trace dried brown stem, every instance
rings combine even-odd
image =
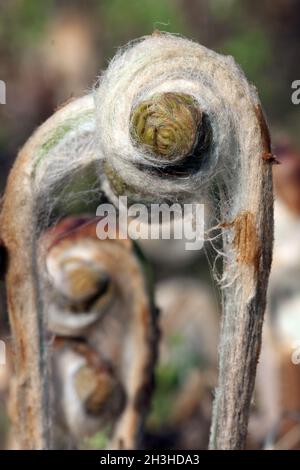
[[[42,318],[38,303],[38,284],[35,278],[34,243],[34,230],[35,224],[33,210],[33,199],[29,173],[25,171],[29,166],[28,161],[30,154],[30,141],[21,152],[8,180],[1,217],[1,237],[8,254],[8,263],[6,275],[8,309],[12,331],[14,350],[14,361],[16,380],[16,406],[13,412],[14,430],[19,446],[25,449],[44,449],[48,447],[48,424],[47,387],[46,382],[47,370],[44,351],[45,343],[43,337]]]
[[[224,261],[224,268],[227,273],[228,285],[224,290],[222,327],[219,350],[220,359],[219,370],[219,384],[216,393],[210,443],[210,449],[244,449],[246,440],[250,405],[255,382],[256,368],[260,352],[263,321],[266,303],[266,294],[272,255],[273,229],[273,198],[271,165],[262,158],[265,151],[270,151],[265,134],[266,125],[258,121],[261,127],[262,139],[261,144],[262,154],[260,159],[252,158],[246,165],[244,169],[247,174],[248,185],[245,189],[248,211],[241,211],[234,221],[224,227],[224,251],[229,254],[233,248],[235,255],[234,263]]]

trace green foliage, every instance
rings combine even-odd
[[[125,5],[123,0],[105,0],[105,20],[110,26],[119,28],[114,32],[119,32],[123,30],[138,29],[143,30],[144,34],[151,33],[153,29],[162,27],[167,30],[177,32],[183,29],[182,15],[180,15],[175,3],[175,2],[156,0],[128,0]]]
[[[246,72],[250,79],[253,79],[264,70],[265,67],[269,64],[271,56],[271,50],[267,34],[261,29],[257,28],[254,30],[252,29],[238,33],[233,37],[228,39],[222,46],[222,52],[233,55],[238,62]]]
[[[109,440],[109,431],[107,428],[106,430],[100,431],[89,437],[85,439],[84,440],[82,446],[83,449],[92,450],[101,450],[106,448],[108,444]]]
[[[236,17],[242,14],[243,7],[243,3],[238,0],[209,0],[209,7],[211,15],[221,20],[231,20],[233,15],[236,19]]]
[[[31,0],[19,0],[8,5],[0,16],[0,38],[4,38],[9,39],[11,49],[22,47],[27,44],[34,44],[42,35],[46,24],[54,8],[55,4],[54,0],[45,0],[41,1]]]
[[[168,356],[167,360],[156,368],[155,377],[156,388],[152,402],[152,411],[149,420],[149,426],[154,428],[167,425],[172,412],[173,405],[177,394],[192,369],[202,369],[206,367],[206,362],[204,358],[200,357],[188,343],[185,337],[179,333],[171,335],[167,338]]]
[[[272,83],[267,79],[268,69],[271,65],[272,53],[271,47],[267,33],[261,28],[257,27],[254,29],[250,29],[237,32],[224,43],[221,48],[221,52],[223,53],[232,55],[241,66],[248,79],[254,83],[258,88],[263,100],[267,100],[273,95]]]
[[[106,0],[99,2],[103,16],[103,23],[110,37],[113,37],[113,42],[118,46],[125,41],[141,35],[151,34],[155,29],[184,34],[188,32],[181,9],[177,6],[176,2],[168,0]]]

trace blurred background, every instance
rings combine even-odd
[[[298,331],[300,311],[296,299],[300,294],[300,274],[293,274],[294,283],[281,294],[282,282],[278,288],[277,279],[290,279],[291,273],[300,270],[300,134],[299,129],[300,107],[291,103],[292,82],[300,78],[299,44],[300,40],[300,3],[295,0],[159,0],[43,0],[0,0],[0,79],[5,81],[7,88],[6,105],[0,105],[0,193],[4,190],[7,175],[19,149],[33,131],[63,103],[73,97],[80,96],[91,90],[96,79],[120,46],[137,37],[151,33],[156,29],[181,34],[221,53],[233,55],[251,81],[257,86],[271,130],[275,152],[282,164],[275,169],[276,199],[275,266],[271,281],[266,348],[262,362],[262,378],[268,370],[271,378],[259,380],[250,429],[249,447],[275,446],[278,441],[285,448],[296,448],[300,441],[299,421],[300,407],[300,367],[291,362],[292,347],[290,331]],[[178,253],[178,259],[166,260],[160,266],[161,254],[158,247],[151,247],[148,253],[157,275],[157,298],[162,310],[171,312],[167,322],[162,324],[168,338],[163,345],[162,360],[157,372],[157,390],[150,419],[147,446],[162,445],[181,448],[205,447],[208,439],[212,392],[215,385],[219,295],[213,285],[210,273],[211,256],[187,257]],[[197,349],[197,339],[190,330],[185,331],[182,338],[177,331],[182,329],[177,311],[179,304],[187,322],[195,323],[198,333],[204,335],[203,348]],[[0,419],[0,447],[7,445],[4,437],[7,419],[4,412]],[[3,372],[0,376],[1,401],[5,402],[7,375]],[[3,332],[7,331],[7,321],[3,314],[0,326]],[[196,320],[199,304],[206,315]],[[190,282],[183,293],[178,287],[184,282]],[[188,337],[191,348],[187,349],[182,344]],[[200,297],[194,282],[201,284]],[[285,392],[280,391],[284,380]]]
[[[88,0],[45,0],[41,2],[34,0],[2,0],[0,6],[0,78],[7,83],[7,105],[0,107],[1,118],[0,135],[1,188],[18,148],[38,125],[53,112],[58,105],[73,96],[82,95],[93,86],[96,77],[114,55],[118,47],[137,37],[150,33],[155,29],[182,34],[220,52],[233,55],[243,68],[247,76],[257,86],[275,138],[285,136],[299,143],[298,123],[300,108],[291,103],[291,83],[300,76],[299,48],[300,32],[300,4],[295,0],[173,0]]]

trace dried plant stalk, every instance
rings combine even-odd
[[[0,237],[8,256],[6,279],[8,308],[14,347],[14,397],[11,412],[16,440],[20,448],[29,449],[45,449],[50,447],[50,420],[47,345],[44,323],[44,307],[38,274],[36,239],[39,231],[38,222],[38,208],[37,201],[44,189],[45,180],[53,182],[48,160],[49,150],[59,144],[66,134],[71,133],[78,122],[75,117],[84,115],[85,119],[81,118],[80,123],[84,128],[85,136],[89,129],[86,124],[89,118],[90,98],[86,97],[68,105],[59,111],[34,133],[22,149],[9,176],[4,198],[0,221],[1,232]],[[84,155],[89,160],[89,145]],[[49,205],[49,200],[44,199],[45,206]],[[80,134],[78,130],[76,139],[80,140]],[[40,170],[43,175],[39,180]],[[47,170],[45,175],[45,165]]]
[[[10,174],[6,190],[3,208],[1,215],[1,236],[8,254],[8,266],[6,276],[8,308],[13,339],[14,353],[14,371],[15,375],[16,407],[12,410],[14,430],[19,446],[26,449],[44,449],[49,447],[48,420],[48,399],[47,368],[45,360],[45,343],[43,333],[43,320],[40,316],[38,286],[37,280],[35,276],[34,245],[34,230],[35,224],[33,206],[32,190],[30,176],[26,170],[30,156],[30,143],[25,151],[24,149]]]
[[[224,246],[226,251],[233,248],[236,255],[235,262],[230,266],[225,259],[225,269],[228,281],[232,278],[232,282],[224,289],[222,326],[219,349],[220,362],[219,367],[219,384],[216,392],[211,432],[210,449],[243,449],[245,445],[251,400],[255,382],[256,368],[260,352],[263,321],[266,304],[266,294],[272,255],[273,225],[271,168],[261,161],[253,161],[247,190],[248,200],[253,209],[249,213],[243,212],[236,218],[230,231],[233,235],[225,231],[224,236]]]

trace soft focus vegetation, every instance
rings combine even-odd
[[[270,122],[279,140],[283,137],[298,141],[299,109],[291,103],[291,82],[299,78],[300,70],[297,47],[299,43],[300,30],[299,26],[300,8],[299,2],[278,0],[246,0],[242,2],[235,0],[115,0],[91,0],[87,2],[47,0],[41,2],[34,0],[2,0],[0,7],[0,78],[6,81],[9,106],[1,107],[0,146],[1,164],[1,186],[3,187],[5,176],[19,146],[24,142],[35,126],[45,119],[63,100],[82,93],[93,85],[96,76],[114,54],[117,48],[130,40],[158,29],[185,35],[226,54],[232,54],[241,65],[250,79],[258,88]],[[80,29],[85,30],[80,40],[83,50],[77,52],[77,62],[74,66],[76,42],[72,53],[72,59],[68,56],[73,46],[68,34],[74,37],[83,33]],[[73,80],[76,68],[80,69],[81,80]],[[87,43],[84,51],[84,39]]]

